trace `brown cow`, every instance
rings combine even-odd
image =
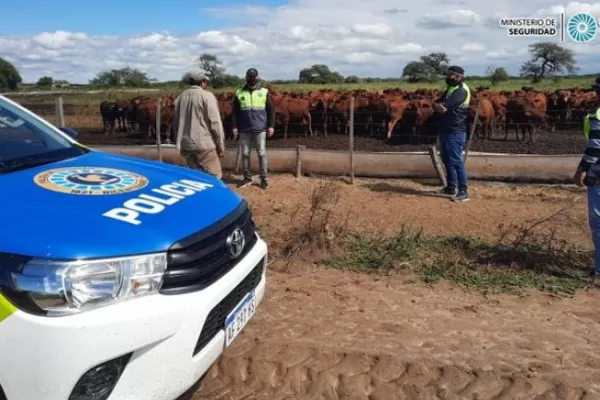
[[[286,136],[297,132],[300,125],[305,136],[321,133],[325,135],[332,133],[347,134],[351,112],[354,113],[355,135],[382,136],[388,139],[392,134],[413,137],[432,134],[432,101],[443,92],[439,89],[418,89],[411,92],[397,88],[388,88],[379,92],[356,90],[344,92],[330,89],[315,90],[306,94],[282,92],[271,86],[270,90],[276,107],[276,120],[282,126],[276,130]],[[582,118],[586,114],[589,100],[593,98],[593,93],[586,89],[574,89],[551,91],[539,91],[527,86],[515,91],[493,91],[485,86],[473,91],[473,98],[481,101],[480,117],[476,134],[483,140],[489,140],[503,128],[506,141],[512,129],[517,131],[517,140],[526,140],[525,133],[529,133],[527,140],[533,140],[533,133],[537,126],[552,122],[552,130],[560,125],[573,124],[580,128]],[[156,99],[145,96],[138,96],[129,100],[103,101],[101,109],[105,134],[114,132],[115,121],[119,123],[119,128],[128,131],[141,131],[146,139],[154,139]],[[233,92],[216,94],[225,131],[231,133],[230,121]],[[170,100],[166,97],[161,114],[162,132],[170,131]],[[477,102],[473,101],[468,115],[472,121]],[[350,110],[350,98],[354,96],[354,110]]]
[[[283,98],[275,101],[276,113],[280,122],[284,125],[284,138],[287,139],[290,121],[295,120],[301,120],[305,130],[304,134],[313,136],[312,124],[311,107],[310,101],[306,99],[294,97],[289,98]]]
[[[115,122],[119,116],[118,105],[114,102],[104,100],[100,104],[100,112],[103,122],[103,133],[106,135],[110,134],[114,134]]]
[[[493,134],[495,133],[495,111],[492,102],[487,98],[483,97],[475,101],[470,104],[468,117],[471,124],[474,123],[475,116],[477,112],[477,108],[479,107],[478,119],[475,131],[476,137],[483,139],[491,139]]]
[[[140,131],[147,141],[154,141],[156,137],[155,127],[156,129],[156,120],[158,104],[158,100],[152,99],[140,101],[137,111],[137,117],[140,127]],[[174,98],[171,96],[167,96],[162,98],[160,103],[161,107],[160,118],[160,130],[159,134],[162,136],[163,132],[166,132],[166,136],[167,142],[174,140],[172,126],[174,111]]]

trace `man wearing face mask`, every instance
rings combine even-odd
[[[434,102],[433,107],[439,117],[440,149],[442,161],[446,170],[447,186],[442,189],[442,194],[453,197],[454,201],[465,202],[469,200],[466,168],[463,159],[463,151],[466,141],[468,126],[468,112],[471,96],[469,88],[464,81],[464,69],[458,66],[450,66],[448,70],[446,80],[447,88],[444,94]]]
[[[233,103],[232,123],[233,127],[233,134],[236,139],[239,133],[242,151],[243,171],[244,177],[238,187],[244,187],[252,184],[252,177],[250,159],[252,147],[256,149],[258,155],[260,174],[260,187],[265,190],[268,186],[267,175],[266,137],[270,138],[274,135],[275,111],[271,96],[267,88],[262,88],[258,78],[258,71],[254,68],[250,68],[246,73],[246,84],[236,92]]]
[[[595,249],[595,267],[592,273],[593,283],[600,275],[600,77],[598,77],[592,86],[595,91],[596,101],[591,111],[584,119],[584,135],[587,141],[587,145],[576,172],[573,179],[578,187],[587,186],[588,210],[588,217]]]

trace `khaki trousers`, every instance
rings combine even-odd
[[[186,159],[187,164],[190,168],[199,169],[213,175],[219,179],[222,179],[222,169],[220,159],[215,148],[211,150],[198,150],[194,151],[190,150],[181,150],[181,156]]]

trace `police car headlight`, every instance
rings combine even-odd
[[[18,296],[12,296],[15,303],[27,309],[34,305],[49,316],[75,313],[135,297],[157,293],[161,287],[167,264],[166,253],[87,261],[62,262],[34,259],[26,264],[21,273],[12,273],[12,290]]]

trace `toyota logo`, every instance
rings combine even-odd
[[[240,228],[236,228],[227,238],[226,243],[227,248],[229,253],[235,258],[239,257],[242,253],[244,249],[245,245],[245,236],[243,232]]]

